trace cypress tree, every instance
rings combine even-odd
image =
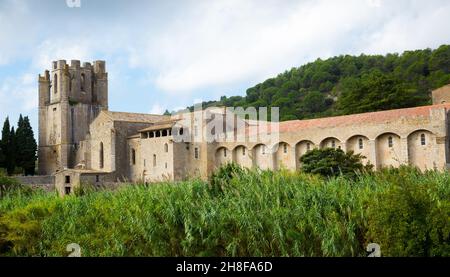
[[[4,163],[3,161],[2,167],[6,168],[8,173],[8,174],[12,174],[12,169],[11,171],[12,166],[12,162],[11,155],[12,154],[11,147],[11,141],[12,143],[11,135],[11,131],[10,127],[9,118],[7,117],[3,125],[2,133],[1,146],[4,158]]]
[[[23,168],[25,175],[34,175],[35,171],[35,165],[37,158],[36,154],[37,150],[37,145],[31,125],[28,116],[24,117],[22,122],[19,122],[20,126],[20,133],[18,129],[17,136],[18,154],[19,160],[19,165]]]

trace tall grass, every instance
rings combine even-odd
[[[450,256],[450,174],[434,172],[421,173],[411,168],[403,168],[359,176],[353,180],[340,177],[331,179],[295,172],[246,171],[239,170],[223,180],[217,179],[209,184],[198,179],[185,182],[127,186],[116,191],[91,192],[79,197],[71,196],[60,199],[54,194],[36,193],[32,195],[13,194],[0,200],[0,255],[47,256],[66,256],[66,244],[79,243],[83,256],[366,256],[365,247],[370,242],[380,243],[382,255],[395,256]],[[220,191],[215,187],[220,182]]]

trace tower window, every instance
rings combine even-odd
[[[194,149],[194,157],[195,159],[199,159],[199,148],[197,147],[195,148]]]
[[[104,147],[102,141],[100,144],[99,159],[100,157],[99,162],[100,169],[101,168],[105,167],[104,166]]]
[[[363,149],[363,140],[361,137],[358,141],[359,145],[359,149]]]
[[[388,139],[388,147],[391,148],[393,147],[393,140],[392,136],[389,136]]]
[[[56,73],[54,76],[54,83],[53,81],[54,88],[53,88],[55,95],[58,91],[58,77]]]
[[[81,91],[85,91],[85,74],[83,73],[81,73],[81,78],[80,85]]]
[[[179,135],[183,135],[184,131],[183,127],[182,129],[181,127],[179,130]]]
[[[197,137],[198,135],[198,126],[194,126],[194,136]]]
[[[422,146],[426,145],[426,138],[425,134],[421,134],[420,138],[421,140],[421,144]]]

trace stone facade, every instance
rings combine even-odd
[[[79,61],[72,61],[70,66],[64,61],[53,62],[53,69],[39,77],[39,172],[43,175],[54,175],[57,190],[63,195],[69,192],[82,183],[104,184],[114,182],[138,182],[177,181],[195,177],[207,179],[217,167],[229,162],[235,162],[245,167],[277,170],[283,168],[295,170],[301,168],[300,157],[313,148],[333,147],[362,154],[376,169],[404,164],[411,164],[423,170],[431,169],[446,170],[450,163],[449,121],[450,101],[450,84],[433,92],[433,105],[420,107],[351,115],[307,120],[298,120],[276,123],[241,119],[223,107],[170,116],[114,112],[108,111],[108,86],[105,62],[85,63],[82,68]],[[212,118],[221,119],[220,124],[216,124],[213,133],[209,128],[215,122]],[[204,134],[213,134],[212,139]],[[274,139],[267,140],[267,134]]]

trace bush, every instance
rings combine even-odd
[[[372,167],[371,165],[363,165],[362,161],[365,157],[359,154],[355,154],[351,151],[345,153],[342,149],[327,148],[322,149],[315,149],[308,152],[300,158],[302,164],[302,170],[307,173],[318,174],[328,177],[343,175],[350,177],[355,177],[359,173],[371,171]]]
[[[448,174],[443,176],[435,172],[429,172],[423,175],[416,169],[402,168],[385,172],[379,176],[390,184],[385,191],[376,195],[368,209],[368,239],[381,245],[382,254],[386,256],[450,256],[450,195]]]
[[[1,198],[7,194],[18,190],[26,190],[16,179],[7,176],[1,172],[0,173],[0,198]]]
[[[239,165],[235,163],[226,163],[226,164],[217,169],[211,176],[209,182],[209,187],[212,194],[215,195],[221,194],[230,186],[230,182],[233,178],[241,176],[247,171]]]

